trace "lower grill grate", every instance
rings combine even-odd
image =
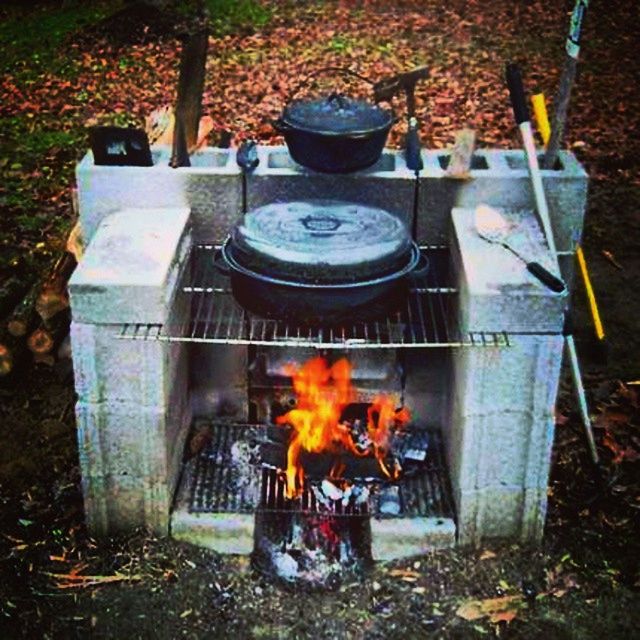
[[[366,483],[367,495],[356,500],[334,501],[323,500],[318,491],[319,482],[307,481],[303,495],[293,500],[286,500],[286,482],[282,471],[262,464],[260,452],[262,446],[267,440],[266,427],[258,425],[244,425],[220,423],[209,423],[211,437],[207,444],[196,457],[190,490],[190,513],[289,513],[296,512],[308,515],[360,517],[369,515],[382,518],[405,517],[424,517],[453,518],[454,511],[442,448],[441,434],[436,430],[424,431],[429,443],[426,459],[414,473],[393,483],[374,481]],[[361,481],[353,481],[361,488],[366,485]]]

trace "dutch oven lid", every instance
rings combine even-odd
[[[234,230],[233,239],[244,255],[266,258],[266,263],[293,266],[332,268],[345,268],[384,263],[407,255],[412,243],[407,230],[403,222],[385,210],[342,201],[320,200],[268,204],[246,214],[243,223]]]
[[[294,100],[285,107],[282,118],[285,123],[296,128],[318,133],[331,134],[362,133],[383,129],[390,126],[393,120],[391,113],[377,106],[363,100],[357,100],[333,92],[330,96],[312,100]]]

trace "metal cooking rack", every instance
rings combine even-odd
[[[373,516],[383,518],[424,517],[453,518],[453,504],[443,452],[442,436],[437,429],[428,429],[428,447],[426,464],[418,473],[395,482],[398,489],[399,514],[384,514],[380,491],[372,489],[367,500],[359,504],[342,505],[340,501],[324,504],[319,502],[310,486],[314,481],[308,481],[302,495],[294,500],[286,499],[286,481],[282,472],[272,467],[263,466],[258,460],[243,465],[238,476],[233,463],[233,447],[238,452],[243,445],[250,450],[263,441],[265,427],[260,425],[211,423],[213,438],[196,457],[189,489],[189,512],[194,513],[301,513],[307,515],[351,517]]]
[[[188,296],[191,310],[185,317],[163,324],[132,323],[123,325],[118,337],[123,339],[224,344],[249,344],[271,346],[289,346],[312,347],[328,349],[446,347],[510,347],[508,334],[504,332],[462,332],[457,317],[458,289],[452,286],[449,270],[449,252],[447,246],[431,245],[420,248],[429,260],[429,269],[425,277],[416,281],[409,294],[404,308],[383,319],[331,327],[308,325],[260,317],[245,310],[236,302],[231,292],[228,278],[221,275],[214,266],[214,257],[217,247],[213,245],[196,245],[192,249],[182,277],[181,295]]]

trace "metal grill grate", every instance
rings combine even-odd
[[[426,463],[417,474],[393,484],[398,487],[399,513],[393,515],[384,513],[381,507],[382,498],[381,483],[373,487],[367,500],[357,504],[350,502],[344,507],[341,502],[323,503],[318,500],[313,489],[313,483],[309,482],[302,496],[294,500],[285,499],[286,485],[282,472],[262,465],[258,451],[261,443],[265,441],[265,427],[254,425],[233,425],[221,423],[211,425],[213,437],[205,449],[197,455],[190,493],[190,511],[196,513],[286,513],[297,512],[310,515],[398,517],[432,517],[453,518],[453,510],[450,490],[442,452],[442,440],[439,431],[429,430],[427,434],[429,445]]]
[[[362,322],[336,327],[312,326],[259,317],[244,310],[235,300],[230,291],[228,279],[220,275],[213,265],[216,247],[209,245],[197,245],[191,252],[189,264],[184,272],[187,281],[182,288],[183,293],[191,297],[191,316],[168,324],[124,324],[118,337],[124,339],[176,341],[227,344],[245,344],[326,348],[339,348],[459,347],[472,346],[509,347],[509,338],[506,332],[461,332],[457,318],[457,290],[450,282],[448,248],[441,246],[422,247],[431,265],[425,278],[412,289],[403,309],[379,321]]]

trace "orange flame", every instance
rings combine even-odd
[[[291,499],[300,495],[304,486],[304,471],[300,462],[300,457],[303,450],[314,453],[324,452],[334,454],[348,452],[358,456],[375,455],[384,474],[395,479],[400,473],[400,468],[388,469],[384,461],[389,445],[392,429],[401,427],[409,421],[410,415],[407,409],[396,410],[392,397],[382,395],[376,397],[368,409],[367,422],[367,433],[372,445],[363,451],[356,447],[350,425],[340,421],[343,410],[356,399],[356,391],[351,382],[351,365],[345,357],[330,365],[320,356],[309,360],[301,366],[293,365],[288,367],[287,374],[292,377],[294,390],[297,395],[297,407],[277,418],[275,423],[290,425],[293,429],[287,454],[287,497]],[[339,478],[345,466],[338,462],[331,471],[331,478]]]

